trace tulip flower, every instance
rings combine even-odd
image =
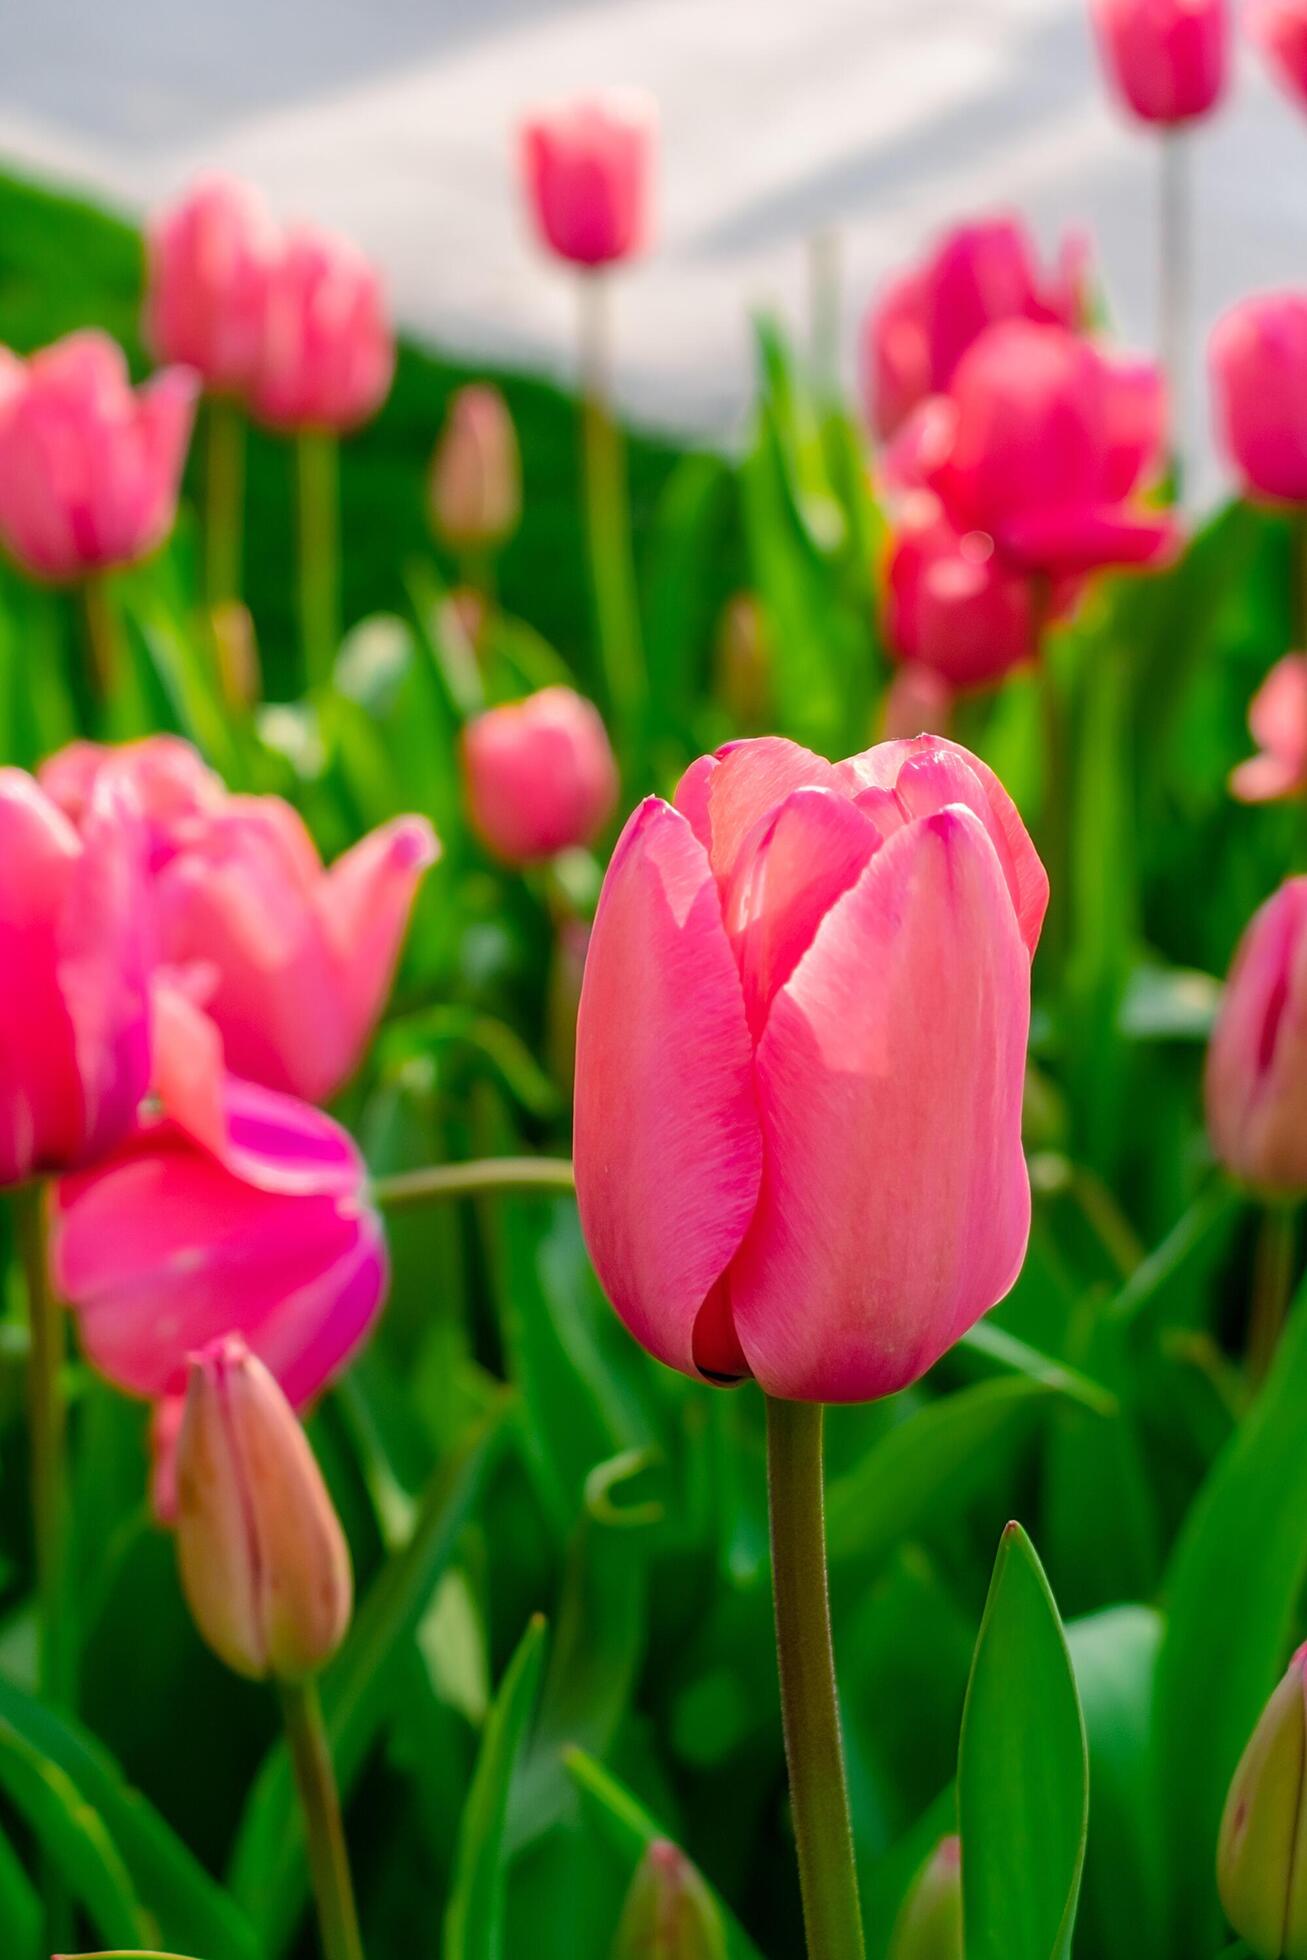
[[[662,1838],[651,1842],[635,1873],[625,1903],[610,1960],[724,1960],[727,1952],[721,1915],[701,1875],[676,1845]]]
[[[147,286],[144,326],[146,340],[156,360],[192,367],[212,392],[244,396],[260,355],[268,274],[277,249],[277,234],[270,215],[256,191],[230,178],[215,174],[200,178],[183,197],[156,215],[147,233]]]
[[[1307,1960],[1307,1860],[1302,1856],[1307,1823],[1303,1808],[1304,1774],[1307,1763],[1307,1645],[1298,1650],[1255,1727],[1232,1781],[1221,1825],[1216,1872],[1221,1901],[1233,1928],[1261,1960]]]
[[[923,400],[948,390],[961,357],[986,328],[1002,320],[1021,319],[1077,327],[1084,309],[1083,249],[1079,240],[1067,237],[1056,269],[1047,277],[1039,271],[1034,244],[1019,220],[1004,217],[960,226],[947,235],[925,262],[898,276],[867,313],[861,342],[864,385],[870,423],[882,441],[892,437]]]
[[[955,1835],[944,1837],[913,1883],[894,1928],[887,1960],[963,1960],[963,1913],[960,1839]]]
[[[436,533],[449,548],[460,553],[492,552],[509,538],[519,522],[521,503],[521,465],[515,428],[501,392],[490,385],[472,385],[459,390],[451,402],[444,430],[433,457],[430,481],[430,506]]]
[[[931,492],[919,491],[905,499],[896,524],[886,578],[886,634],[895,656],[937,672],[954,690],[987,686],[1038,652],[1038,610],[1030,579],[997,557],[990,536],[980,532],[958,533]]]
[[[158,734],[116,747],[83,740],[73,741],[46,761],[37,772],[41,789],[80,832],[87,822],[103,784],[113,781],[126,785],[147,839],[147,860],[151,873],[157,873],[172,859],[193,829],[220,809],[228,794],[220,779],[205,763],[189,742],[170,734]]]
[[[879,734],[882,741],[910,738],[924,732],[946,736],[952,713],[954,695],[948,684],[935,669],[914,661],[906,661],[896,667],[882,700]]]
[[[1255,914],[1237,950],[1208,1051],[1205,1087],[1208,1132],[1215,1155],[1236,1178],[1266,1193],[1307,1194],[1307,1016],[1307,875],[1289,879]]]
[[[656,106],[640,91],[624,90],[536,109],[524,119],[521,130],[521,163],[530,214],[539,238],[553,253],[582,267],[593,268],[631,257],[647,247],[652,227],[653,174],[657,127]]]
[[[590,842],[611,814],[618,792],[617,772],[604,724],[593,704],[564,686],[551,686],[519,702],[495,707],[474,718],[464,731],[463,756],[471,821],[480,838],[497,857],[512,865],[545,860],[568,848]]]
[[[1189,121],[1209,113],[1224,92],[1229,66],[1229,27],[1226,0],[1093,0],[1093,17],[1104,66],[1123,103],[1142,121],[1170,126]]]
[[[0,543],[33,577],[66,582],[147,556],[164,540],[174,521],[180,478],[191,430],[197,379],[181,367],[164,370],[138,390],[132,390],[122,350],[102,332],[88,330],[74,333],[22,361],[7,355],[0,367]]]
[[[1284,291],[1247,298],[1228,311],[1215,326],[1210,341],[1211,377],[1218,434],[1248,496],[1293,504],[1307,504],[1307,293]]]
[[[1248,713],[1249,728],[1260,752],[1237,766],[1230,776],[1231,791],[1239,800],[1254,803],[1307,795],[1307,654],[1293,653],[1284,656],[1271,670],[1254,697]]]
[[[1307,7],[1302,0],[1254,0],[1254,4],[1248,7],[1244,17],[1248,32],[1266,56],[1273,72],[1299,104],[1307,104]]]

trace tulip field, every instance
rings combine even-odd
[[[505,189],[578,316],[572,386],[452,363],[398,334],[380,272],[356,245],[215,171],[134,225],[31,183],[0,176],[0,1960],[1307,1960],[1307,285],[1247,295],[1203,337],[1203,397],[1178,418],[1176,376],[1199,364],[1184,267],[1206,235],[1201,202],[1160,199],[1155,344],[1122,346],[1080,214],[1038,242],[1019,213],[965,210],[866,293],[853,386],[787,321],[756,318],[754,405],[737,451],[679,446],[622,424],[613,292],[630,260],[659,251],[657,104],[621,89],[529,110],[505,137]],[[1307,3],[1089,0],[1105,86],[1169,184],[1232,88],[1235,39],[1275,72],[1307,153]],[[1199,418],[1224,473],[1216,502],[1193,495]]]

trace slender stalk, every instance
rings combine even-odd
[[[326,685],[330,680],[340,637],[338,448],[335,436],[326,431],[305,430],[297,437],[299,598],[301,634],[306,684],[311,688]]]
[[[611,407],[609,330],[606,283],[603,274],[587,273],[580,281],[580,333],[585,504],[599,647],[608,704],[614,719],[619,748],[629,769],[640,732],[646,686],[631,533],[626,464],[621,432]]]
[[[98,702],[108,702],[113,692],[121,666],[118,624],[105,573],[92,573],[83,580],[80,589],[88,666],[93,694]]]
[[[766,1399],[768,1471],[773,1583],[783,1723],[809,1960],[863,1960],[864,1946],[840,1729],[829,1611],[822,1478],[822,1405]]]
[[[1296,1233],[1295,1207],[1283,1204],[1268,1204],[1263,1210],[1254,1253],[1253,1284],[1247,1351],[1249,1373],[1255,1385],[1262,1383],[1271,1368],[1288,1309],[1293,1277]]]
[[[1295,647],[1307,653],[1307,505],[1301,505],[1294,511],[1292,521],[1293,589],[1292,615]]]
[[[363,1950],[354,1900],[338,1792],[316,1681],[280,1685],[286,1732],[304,1824],[311,1875],[325,1960],[363,1960]]]
[[[505,1157],[474,1160],[459,1164],[428,1167],[377,1179],[372,1186],[375,1201],[389,1211],[405,1210],[464,1196],[473,1197],[500,1191],[572,1192],[575,1187],[572,1162],[567,1159]]]
[[[246,426],[239,406],[229,398],[211,397],[206,406],[205,481],[205,572],[207,599],[212,610],[241,596]]]
[[[1170,127],[1160,135],[1159,263],[1159,349],[1171,396],[1172,470],[1176,501],[1181,500],[1188,421],[1188,385],[1189,323],[1191,307],[1191,193],[1189,147],[1185,130]]]
[[[807,241],[809,336],[811,372],[818,397],[823,406],[839,401],[840,317],[840,243],[838,231],[827,225],[812,232]]]
[[[71,1707],[73,1696],[73,1664],[64,1604],[67,1536],[66,1427],[62,1375],[65,1348],[63,1318],[49,1279],[48,1196],[44,1182],[31,1182],[13,1192],[17,1243],[25,1277],[30,1331],[26,1379],[38,1623],[38,1685],[43,1698],[55,1706]]]
[[[1047,578],[1033,580],[1034,635],[1038,658],[1038,685],[1042,743],[1041,849],[1050,884],[1049,920],[1045,944],[1056,954],[1064,953],[1069,938],[1070,918],[1069,866],[1070,852],[1070,770],[1066,720],[1057,677],[1050,656],[1048,622],[1051,599]]]

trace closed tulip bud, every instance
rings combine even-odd
[[[1218,1840],[1217,1875],[1221,1901],[1233,1928],[1261,1960],[1307,1960],[1307,1808],[1303,1804],[1304,1774],[1307,1763],[1307,1646],[1299,1649],[1260,1718],[1238,1766],[1227,1799]]]
[[[1281,83],[1300,104],[1307,104],[1307,0],[1261,0],[1249,7],[1244,18],[1250,37],[1260,46]]]
[[[650,97],[636,90],[617,91],[541,109],[526,117],[520,133],[522,169],[531,214],[539,239],[558,256],[589,269],[629,258],[647,247],[651,230],[652,184],[657,124],[656,108]]]
[[[317,1672],[335,1653],[349,1624],[352,1596],[350,1561],[343,1533],[305,1434],[273,1377],[236,1335],[217,1340],[192,1359],[177,1458],[177,1543],[182,1586],[199,1630],[214,1652],[232,1669],[251,1678],[295,1681]]]
[[[521,505],[520,458],[515,428],[501,392],[490,385],[463,387],[453,399],[433,460],[430,484],[430,505],[436,533],[447,546],[459,552],[493,549],[503,544],[518,525]]]
[[[192,367],[214,392],[242,395],[250,379],[259,352],[268,269],[276,252],[276,230],[257,192],[231,179],[215,175],[202,178],[177,202],[156,217],[149,229],[145,335],[155,359]]]
[[[1144,121],[1169,126],[1192,120],[1211,111],[1224,90],[1229,66],[1229,24],[1226,0],[1094,0],[1093,13],[1102,59],[1110,79],[1128,109]]]
[[[617,768],[603,721],[594,705],[568,688],[553,685],[523,700],[491,709],[471,720],[464,733],[463,757],[471,821],[476,832],[494,855],[506,863],[519,864],[547,859],[568,848],[590,842],[612,812],[618,792]]]
[[[612,1953],[612,1960],[725,1960],[726,1944],[720,1913],[698,1870],[672,1842],[655,1839],[648,1847],[630,1886]]]
[[[1273,801],[1307,794],[1307,654],[1293,653],[1284,656],[1271,670],[1250,704],[1248,719],[1250,731],[1260,752],[1235,768],[1229,782],[1233,794],[1245,803]]]
[[[250,382],[250,406],[259,419],[278,430],[349,431],[370,418],[386,398],[394,371],[394,340],[377,271],[357,248],[343,238],[305,226],[286,233],[268,270],[260,345]]]
[[[724,608],[718,630],[717,659],[719,691],[728,712],[739,726],[748,730],[763,725],[769,719],[771,700],[771,662],[765,613],[759,599],[750,592],[735,593]]]
[[[1205,1082],[1207,1128],[1215,1155],[1235,1177],[1268,1195],[1307,1193],[1307,900],[1307,875],[1289,879],[1255,914],[1237,950],[1209,1046]]]
[[[1307,503],[1307,293],[1283,291],[1249,297],[1226,312],[1214,327],[1208,347],[1217,433],[1249,496],[1293,504]]]
[[[960,1839],[955,1835],[943,1839],[915,1880],[896,1923],[889,1948],[888,1960],[963,1960],[963,1924]]]

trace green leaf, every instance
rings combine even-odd
[[[6,1960],[44,1960],[40,1950],[43,1927],[43,1911],[36,1891],[8,1839],[0,1834],[0,1923],[10,1944],[6,1949]]]
[[[1117,1401],[1109,1389],[1078,1370],[1032,1346],[989,1319],[982,1319],[966,1332],[958,1346],[969,1354],[983,1357],[1003,1368],[1025,1376],[1034,1382],[1078,1402],[1098,1415],[1111,1416],[1117,1412]]]
[[[1161,1845],[1152,1799],[1150,1745],[1155,1669],[1165,1622],[1152,1607],[1122,1604],[1069,1623],[1066,1632],[1087,1731],[1094,1824],[1089,1836],[1078,1923],[1085,1950],[1108,1955],[1153,1954],[1161,1950]]]
[[[967,1960],[1062,1960],[1069,1955],[1085,1852],[1088,1815],[1088,1768],[1086,1738],[1067,1643],[1053,1597],[1033,1546],[1020,1526],[1012,1522],[1003,1533],[977,1645],[962,1723],[958,1785],[959,1818],[962,1841]]]
[[[545,1622],[539,1615],[532,1620],[508,1668],[488,1719],[461,1824],[451,1895],[446,1914],[443,1944],[444,1960],[502,1960],[504,1895],[507,1861],[506,1824],[513,1777],[534,1715],[544,1659]]]

